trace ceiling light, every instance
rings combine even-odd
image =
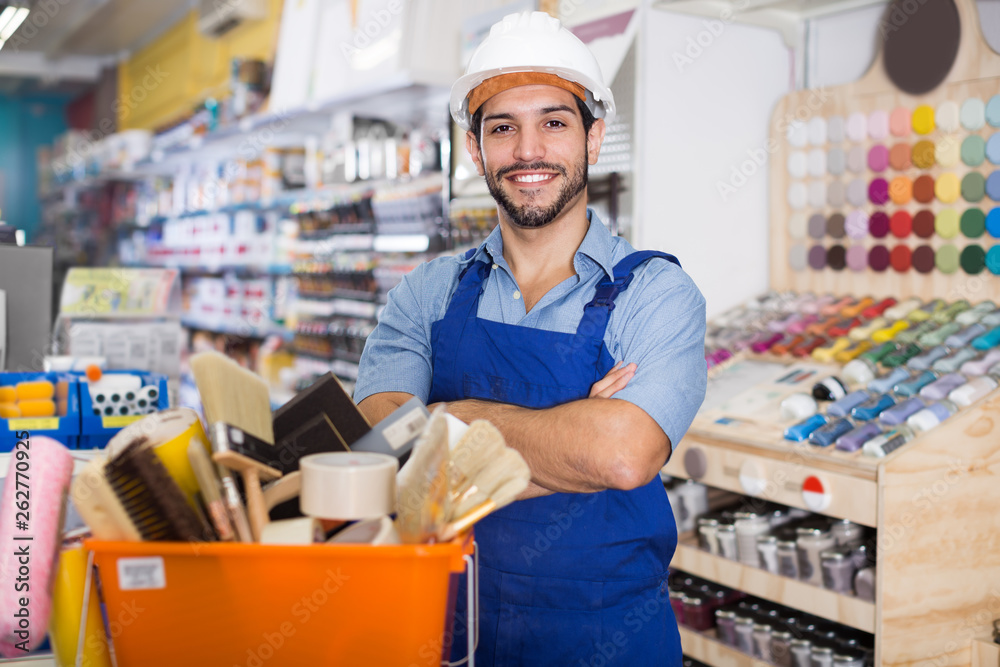
[[[0,14],[0,48],[10,38],[23,22],[29,13],[28,7],[17,7],[9,5]]]

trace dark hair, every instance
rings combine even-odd
[[[585,135],[587,136],[596,119],[585,102],[575,95],[573,97],[582,118]],[[480,140],[480,135],[482,127],[483,109],[483,105],[481,105],[472,116],[470,122],[470,131],[472,131],[478,144]]]

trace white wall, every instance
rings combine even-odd
[[[777,100],[789,92],[791,55],[775,31],[718,22],[708,27],[702,18],[649,9],[640,39],[639,131],[636,138],[638,193],[634,243],[640,248],[660,249],[675,254],[706,296],[710,316],[767,289],[768,246],[767,169],[765,164],[736,192],[723,200],[716,184],[729,181],[731,171],[748,158],[748,151],[762,150],[767,141],[770,116]],[[689,39],[697,45],[699,37],[705,45],[700,54],[691,46],[692,62],[674,60],[688,57]],[[710,27],[720,34],[712,36]]]

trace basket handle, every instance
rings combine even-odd
[[[442,661],[442,665],[449,667],[460,667],[468,663],[468,667],[475,667],[475,652],[478,645],[479,634],[478,629],[479,612],[478,605],[479,596],[478,591],[479,584],[478,577],[478,544],[473,540],[471,554],[467,553],[462,556],[466,564],[467,590],[467,627],[469,631],[467,635],[467,656],[456,662]]]

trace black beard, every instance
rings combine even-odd
[[[487,171],[485,177],[489,191],[497,203],[514,225],[523,229],[536,229],[546,226],[556,219],[571,200],[586,189],[588,182],[587,158],[585,156],[576,167],[571,179],[567,174],[567,170],[562,166],[541,162],[509,165],[499,169],[494,173]],[[556,171],[565,179],[555,203],[543,208],[529,205],[517,206],[501,186],[503,176],[516,171]]]

